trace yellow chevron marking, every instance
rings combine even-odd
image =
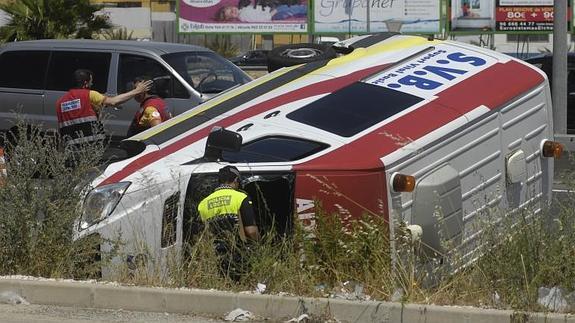
[[[356,49],[350,54],[333,59],[324,67],[313,72],[312,74],[319,74],[326,73],[342,65],[351,63],[349,62],[365,57],[380,55],[383,53],[397,51],[408,48],[425,45],[432,46],[444,42],[440,40],[428,40],[422,37],[412,36],[414,37],[404,37],[397,39],[388,39],[387,41],[365,48],[360,48]]]
[[[407,48],[418,46],[427,45],[431,46],[444,42],[440,40],[428,40],[422,37],[412,36],[414,37],[403,37],[396,39],[390,39],[384,42],[365,48],[359,48],[355,50],[350,54],[333,59],[325,66],[310,73],[285,84],[279,87],[286,86],[294,82],[311,77],[311,74],[321,74],[326,73],[342,65],[347,64],[354,60],[364,57],[379,55],[386,52],[398,51]],[[180,116],[178,116],[152,128],[153,129],[145,134],[139,134],[132,138],[135,140],[145,140],[159,133],[172,126],[197,115],[233,97],[250,90],[259,85],[274,79],[292,70],[297,68],[302,65],[296,65],[279,70],[261,77],[239,88],[223,94],[210,100],[196,108],[193,113]]]
[[[177,116],[152,128],[153,129],[145,133],[139,134],[133,137],[132,140],[136,140],[140,141],[145,140],[179,123],[197,115],[223,102],[240,94],[248,91],[263,83],[270,81],[298,67],[293,65],[293,67],[285,68],[263,76],[244,85],[227,93],[217,96],[210,100],[202,104],[192,111],[193,113]]]

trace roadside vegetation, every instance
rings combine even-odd
[[[127,265],[124,261],[117,267],[116,281],[126,284],[213,289],[260,292],[274,294],[354,299],[479,306],[505,309],[546,311],[537,302],[540,287],[559,287],[567,294],[575,290],[575,219],[572,207],[555,203],[553,211],[544,210],[537,216],[527,210],[494,224],[486,220],[481,244],[483,256],[473,263],[457,271],[450,270],[446,264],[457,259],[457,255],[431,258],[403,225],[395,224],[395,241],[389,241],[389,225],[381,217],[370,214],[341,216],[317,211],[314,226],[305,226],[295,220],[293,232],[289,237],[265,235],[260,244],[253,244],[243,256],[247,265],[245,273],[238,282],[219,275],[217,258],[213,250],[211,236],[206,232],[201,232],[188,242],[181,254],[173,253],[162,263],[142,246],[141,253],[146,256]],[[70,154],[58,145],[57,135],[45,136],[32,127],[22,124],[20,128],[25,135],[16,135],[18,146],[6,142],[8,175],[0,180],[0,275],[28,275],[45,277],[82,279],[97,277],[100,265],[107,264],[114,255],[126,260],[120,239],[108,242],[115,254],[97,254],[94,249],[101,241],[94,237],[73,242],[71,229],[80,213],[81,192],[102,157],[103,147],[93,146],[75,169],[64,167]],[[570,174],[564,174],[564,181],[571,181]]]
[[[79,213],[79,188],[85,185],[89,174],[102,156],[103,147],[91,146],[83,155],[75,169],[66,167],[67,162],[72,158],[71,153],[60,148],[57,134],[43,134],[36,128],[21,122],[15,131],[3,134],[1,139],[5,154],[5,166],[8,176],[2,176],[0,186],[0,274],[16,274],[49,277],[71,278],[92,276],[99,269],[88,261],[94,257],[95,246],[98,241],[88,239],[77,243],[72,241],[72,226]]]

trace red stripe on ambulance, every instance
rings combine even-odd
[[[104,180],[97,186],[101,186],[118,182],[139,170],[198,141],[206,137],[209,133],[212,127],[216,125],[223,127],[228,127],[240,121],[254,116],[291,102],[326,93],[330,93],[347,86],[383,69],[390,64],[385,64],[358,71],[345,76],[325,81],[312,84],[288,93],[283,94],[245,109],[222,120],[208,125],[175,142],[164,147],[157,151],[154,151],[138,158],[127,165],[122,169]]]
[[[466,113],[471,111],[479,106],[484,105],[491,109],[499,108],[513,98],[532,88],[543,81],[543,77],[528,67],[514,61],[503,64],[498,63],[479,73],[439,93],[437,99],[377,129],[353,142],[308,162],[294,166],[294,170],[313,170],[338,169],[342,170],[357,169],[372,169],[383,167],[379,159],[408,144],[420,138],[436,129],[445,125]]]

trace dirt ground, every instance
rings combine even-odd
[[[256,79],[262,76],[267,74],[268,73],[267,70],[250,70],[245,72],[250,75],[252,78]]]

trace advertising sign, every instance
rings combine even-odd
[[[496,31],[546,31],[553,32],[553,0],[497,0],[496,17]]]
[[[450,30],[453,31],[484,32],[492,32],[494,29],[494,0],[451,0],[450,3],[451,11]]]
[[[382,32],[391,31],[429,33],[438,33],[440,29],[440,0],[405,0],[401,1],[393,0],[316,0],[313,4],[314,15],[313,30],[318,33],[351,33]]]
[[[303,33],[308,31],[308,5],[307,0],[180,0],[178,6],[179,13],[178,26],[178,31],[182,33],[271,33],[276,32]]]
[[[470,31],[478,33],[489,32],[499,32],[503,33],[514,32],[553,32],[553,0],[451,0],[451,10],[450,31]]]

